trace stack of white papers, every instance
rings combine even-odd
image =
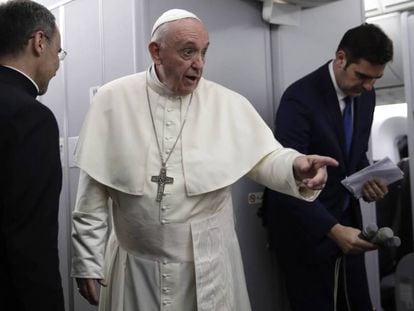
[[[362,197],[362,189],[364,184],[369,180],[375,177],[381,179],[388,185],[394,182],[403,178],[403,173],[398,166],[394,163],[387,157],[347,177],[340,182],[354,195],[354,197],[358,199]]]

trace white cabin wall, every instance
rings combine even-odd
[[[363,13],[362,1],[358,0],[341,0],[317,7],[302,10],[300,13],[299,25],[295,26],[272,26],[271,31],[272,44],[271,47],[274,58],[273,65],[273,74],[275,81],[276,88],[275,97],[275,102],[278,102],[283,91],[294,81],[321,66],[335,56],[335,52],[341,38],[346,30],[362,23],[365,19]]]

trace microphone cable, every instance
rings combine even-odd
[[[345,299],[347,306],[347,310],[350,311],[351,311],[351,308],[348,293],[347,285],[346,268],[346,257],[344,254],[343,259],[343,271],[344,289]]]
[[[339,278],[340,266],[342,258],[343,257],[338,257],[335,262],[334,277],[334,311],[337,311],[337,298],[339,282]]]
[[[340,270],[341,262],[342,264],[343,282],[344,294],[347,307],[347,311],[351,311],[350,303],[348,294],[346,272],[346,257],[347,256],[343,255],[339,257],[338,257],[335,262],[334,277],[334,311],[337,311],[338,295],[339,284]]]

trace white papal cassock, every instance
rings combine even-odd
[[[190,104],[191,95],[179,97],[173,95],[160,83],[151,67],[148,71],[118,79],[100,88],[93,101],[82,130],[76,154],[76,161],[81,170],[77,201],[73,216],[73,242],[74,248],[72,277],[104,278],[110,285],[101,291],[100,311],[141,311],[162,310],[237,311],[250,310],[239,246],[235,232],[230,187],[233,183],[246,174],[258,182],[276,190],[312,201],[318,193],[300,188],[295,181],[292,172],[292,161],[299,155],[296,151],[284,148],[275,140],[271,131],[244,97],[213,82],[201,79]],[[156,202],[157,186],[150,178],[159,174],[161,164],[146,95],[146,83],[154,116],[154,120],[164,159],[171,153],[167,166],[167,175],[174,178],[174,183],[165,185],[165,192],[161,202]],[[181,137],[173,148],[188,107],[188,115]],[[114,228],[107,243],[111,220]],[[112,209],[108,208],[108,199],[112,200]]]

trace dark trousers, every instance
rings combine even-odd
[[[292,311],[334,311],[334,290],[336,281],[338,286],[337,295],[337,311],[371,311],[372,307],[369,294],[364,259],[364,254],[360,255],[348,255],[342,258],[339,269],[338,279],[335,281],[335,266],[336,258],[333,256],[331,260],[318,264],[306,264],[299,260],[292,261],[291,257],[289,261],[284,260],[283,256],[278,256],[281,269],[284,274],[288,296]],[[345,280],[346,284],[347,293],[345,290]],[[350,310],[347,307],[349,301]],[[344,280],[344,271],[346,278]]]

